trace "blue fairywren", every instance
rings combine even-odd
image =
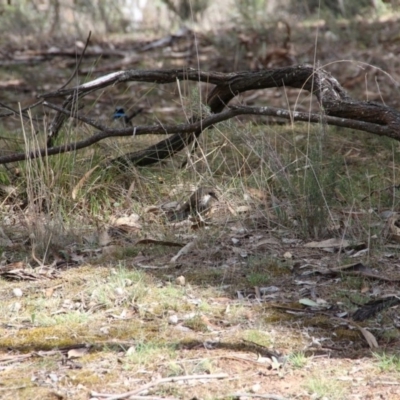
[[[112,119],[115,121],[119,121],[124,127],[131,126],[132,126],[132,119],[143,111],[143,108],[140,108],[132,112],[129,116],[127,115],[122,107],[117,107],[113,115]]]
[[[115,121],[119,121],[124,127],[133,125],[132,124],[131,121],[126,113],[122,107],[117,107],[115,110],[115,111],[112,118]]]

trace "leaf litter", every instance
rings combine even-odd
[[[362,262],[320,270],[322,265],[337,265],[328,259],[323,249],[305,249],[301,241],[282,241],[276,231],[271,241],[263,234],[249,231],[240,238],[240,251],[233,250],[231,238],[221,236],[214,245],[220,249],[221,265],[213,266],[204,236],[187,242],[190,246],[183,252],[171,253],[173,247],[163,255],[153,258],[156,266],[167,265],[174,261],[167,275],[156,268],[151,279],[143,276],[139,269],[123,267],[123,271],[102,266],[96,266],[98,281],[94,289],[90,282],[94,265],[58,271],[49,285],[43,276],[37,275],[34,281],[19,279],[19,286],[12,289],[3,285],[1,291],[3,299],[6,291],[22,293],[20,309],[16,312],[9,308],[7,319],[12,323],[2,329],[2,340],[11,351],[3,352],[0,361],[7,380],[11,382],[13,373],[21,368],[28,359],[17,353],[31,349],[29,360],[35,365],[38,356],[51,359],[56,366],[47,376],[35,375],[34,383],[55,388],[83,399],[90,388],[92,396],[101,394],[96,388],[113,389],[107,382],[128,379],[128,370],[133,370],[138,378],[137,389],[125,393],[135,393],[142,388],[148,388],[145,376],[140,379],[140,365],[151,371],[162,373],[172,363],[187,363],[185,369],[189,374],[155,382],[147,396],[156,394],[158,385],[168,392],[180,379],[186,386],[185,393],[208,392],[214,385],[212,376],[219,371],[231,371],[225,375],[231,383],[224,383],[224,389],[237,394],[244,386],[238,384],[246,373],[263,365],[267,368],[262,380],[255,375],[247,378],[246,393],[251,392],[251,388],[260,386],[258,393],[270,393],[273,387],[276,394],[307,396],[307,391],[298,381],[297,373],[285,359],[291,353],[301,351],[308,356],[309,373],[317,375],[320,357],[334,366],[340,360],[341,372],[353,364],[352,358],[368,357],[368,349],[392,345],[384,337],[378,325],[369,325],[374,332],[336,316],[343,311],[350,314],[355,307],[344,306],[344,301],[337,298],[338,285],[330,283],[337,279],[346,279],[346,272],[372,272]],[[64,315],[66,319],[55,324],[65,324],[65,333],[51,334],[53,321],[46,327],[38,314],[29,322],[30,309],[26,300],[26,286],[31,294],[38,293],[35,298],[57,303],[59,311],[47,307],[53,317]],[[173,356],[163,356],[164,362],[138,357],[140,364],[128,362],[145,346],[159,347],[162,355],[163,343],[176,345],[178,353]],[[211,368],[208,373],[210,380],[206,389],[203,377],[196,378],[196,363],[190,359],[209,361]],[[250,285],[249,275],[258,271],[268,272],[270,286]],[[128,353],[118,370],[120,378],[115,377],[114,357],[125,349]],[[224,290],[220,293],[209,287],[214,273],[219,281],[224,276]],[[96,364],[101,361],[111,380],[99,380]],[[69,346],[57,342],[72,329],[75,332]],[[143,249],[160,244],[156,240],[136,242]],[[65,370],[86,372],[86,376],[74,377],[65,374]],[[307,280],[300,280],[304,270],[311,267],[313,274],[307,274]],[[39,328],[49,332],[36,338],[34,331]],[[364,376],[359,382],[374,381],[372,371],[368,378]],[[269,254],[276,253],[275,257],[265,257],[265,246],[269,247]],[[347,387],[348,392],[362,390],[356,383],[353,389]],[[244,249],[252,259],[245,261],[242,254]],[[74,391],[67,390],[66,382],[76,386]],[[233,294],[221,302],[222,292]],[[34,336],[20,336],[29,329]],[[133,273],[135,278],[118,276]],[[265,348],[257,346],[263,341],[267,344]],[[173,258],[179,255],[179,266]],[[104,286],[104,296],[98,292]],[[78,358],[80,364],[70,363]],[[195,381],[187,387],[190,378]],[[147,281],[142,288],[141,279]],[[77,326],[86,327],[82,332]],[[262,254],[256,251],[262,246]],[[286,382],[285,388],[278,382]],[[285,256],[289,251],[292,257]]]

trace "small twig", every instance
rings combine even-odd
[[[90,41],[91,36],[91,32],[90,30],[88,36],[86,40],[85,46],[76,65],[75,69],[72,73],[70,77],[66,82],[65,84],[61,86],[58,90],[62,90],[63,89],[70,83],[77,73],[82,61],[84,55],[86,51]]]
[[[40,120],[36,118],[32,118],[31,116],[27,115],[24,114],[24,112],[33,108],[43,103],[44,99],[42,99],[31,105],[21,109],[21,114],[24,118],[31,120],[31,119],[36,122],[40,122]],[[10,110],[10,113],[0,114],[0,118],[2,117],[6,117],[16,114],[14,115],[19,115],[20,113],[20,112],[5,104],[0,102],[0,106],[6,109]]]
[[[143,109],[142,107],[135,110],[128,116],[126,121],[129,122],[135,117],[143,112],[144,108]]]
[[[47,147],[53,147],[53,144],[57,137],[60,130],[66,119],[65,113],[58,112],[50,124],[47,136]],[[76,66],[70,77],[66,82],[59,90],[63,90],[70,83],[77,73],[89,43],[91,35],[91,31],[90,30],[86,41],[85,46],[76,65]],[[72,94],[67,97],[63,104],[68,107],[71,111],[75,108],[78,103],[79,98],[82,96],[79,90],[75,90]]]
[[[167,269],[176,268],[176,265],[174,264],[169,265],[159,266],[143,265],[142,263],[135,263],[134,266],[137,267],[144,269],[153,270],[162,270]]]
[[[67,116],[83,122],[101,131],[106,131],[107,127],[101,124],[100,124],[93,120],[82,116],[77,115],[75,111],[69,110],[66,109],[51,103],[45,102],[44,100],[43,105],[44,106],[57,111],[66,115]]]
[[[184,380],[189,380],[212,379],[223,379],[228,377],[229,375],[225,373],[219,373],[221,374],[201,375],[190,375],[173,377],[167,378],[163,378],[153,382],[151,382],[135,390],[119,394],[104,394],[95,392],[91,392],[91,396],[96,397],[100,397],[107,398],[107,400],[117,400],[127,398],[131,396],[137,395],[146,390],[152,387],[163,383],[170,382],[174,382]]]
[[[288,400],[288,398],[277,395],[271,394],[262,394],[242,393],[233,393],[228,396],[229,398],[234,397],[232,398],[250,397],[262,399],[279,400]]]
[[[133,395],[134,396],[129,396],[129,400],[178,400],[177,398],[173,397],[161,397],[157,396],[155,397],[151,396],[147,396]]]
[[[16,362],[20,362],[32,357],[33,353],[28,353],[30,354],[19,355],[15,355],[7,356],[0,358],[0,364],[3,365]]]
[[[0,388],[0,391],[10,391],[22,389],[26,388],[26,385],[22,385],[20,386],[8,387]],[[147,397],[146,399],[148,399]]]
[[[45,266],[43,262],[36,257],[35,248],[36,250],[36,243],[34,242],[33,241],[32,248],[31,252],[33,260],[37,262],[38,263],[40,267],[44,267]]]
[[[390,189],[393,190],[398,190],[400,187],[400,185],[391,185],[379,190],[373,190],[366,196],[361,199],[361,202],[363,202],[367,199],[368,199],[375,193],[381,193]]]
[[[389,385],[400,385],[400,383],[398,382],[382,381],[378,381],[380,380],[376,381],[375,380],[374,384]]]
[[[248,359],[243,357],[244,358],[237,356],[232,356],[226,355],[228,356],[220,356],[215,358],[224,359],[235,360],[241,362],[245,362],[253,364],[259,366],[263,366],[268,368],[271,369],[271,365],[266,363],[258,362],[260,361]]]

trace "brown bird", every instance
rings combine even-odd
[[[181,220],[185,219],[190,215],[198,215],[203,216],[208,212],[211,207],[213,199],[218,200],[218,198],[213,188],[207,187],[201,187],[194,191],[187,202],[185,202],[173,216],[171,219],[176,220]]]

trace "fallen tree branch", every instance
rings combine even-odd
[[[27,154],[17,154],[0,157],[0,164],[82,149],[108,137],[150,134],[172,134],[174,135],[144,150],[127,154],[114,160],[115,164],[124,165],[129,163],[139,166],[151,165],[172,156],[190,144],[206,129],[219,122],[241,115],[262,115],[279,117],[293,122],[300,121],[316,123],[323,123],[360,130],[400,140],[400,115],[398,111],[381,104],[370,102],[360,102],[352,99],[334,78],[327,72],[309,65],[302,65],[282,68],[230,73],[207,72],[189,69],[143,71],[133,70],[115,72],[78,86],[67,89],[62,88],[56,91],[43,94],[40,98],[47,99],[67,96],[61,108],[45,101],[45,105],[58,111],[50,126],[47,147]],[[188,124],[171,126],[153,125],[122,129],[111,129],[92,120],[78,115],[75,106],[82,103],[81,99],[90,93],[108,86],[130,81],[164,84],[177,82],[175,80],[185,80],[215,84],[207,100],[212,115],[200,120],[194,115]],[[315,95],[323,112],[319,113],[310,113],[279,109],[270,107],[250,107],[240,106],[228,107],[229,102],[237,95],[246,91],[285,86],[303,89]],[[66,120],[71,117],[82,121],[101,131],[82,141],[52,148],[55,138]]]
[[[241,115],[253,115],[272,116],[285,118],[294,122],[301,121],[318,123],[322,121],[330,125],[345,127],[364,131],[376,134],[380,136],[389,136],[393,133],[389,127],[361,121],[351,120],[312,113],[298,112],[291,112],[287,110],[271,107],[261,107],[233,106],[218,114],[209,116],[195,123],[175,125],[161,125],[141,126],[117,129],[111,129],[93,120],[79,115],[50,103],[44,101],[43,105],[58,111],[63,115],[72,117],[94,127],[101,131],[86,139],[76,142],[26,153],[18,153],[0,157],[0,165],[8,163],[80,150],[110,137],[117,137],[138,136],[148,134],[174,135],[144,150],[126,154],[113,160],[114,164],[125,165],[129,162],[137,166],[145,166],[170,157],[188,145],[193,140],[193,136],[197,135],[206,129],[216,124]]]
[[[400,140],[400,113],[381,104],[366,102],[359,102],[352,99],[341,86],[338,81],[327,72],[309,65],[302,65],[275,69],[266,69],[258,71],[247,71],[227,74],[214,72],[206,72],[194,70],[168,70],[140,71],[134,70],[122,71],[107,75],[71,89],[62,89],[55,92],[44,94],[44,98],[70,95],[74,93],[84,94],[111,85],[129,81],[144,82],[150,82],[160,84],[172,83],[178,80],[186,80],[209,83],[216,85],[207,99],[207,104],[210,108],[211,113],[220,113],[235,96],[246,91],[277,87],[291,87],[305,90],[315,95],[319,103],[327,117],[336,117],[353,121],[341,125],[363,130],[367,127],[369,132],[387,136]],[[143,152],[139,156],[141,165],[147,165],[154,162],[154,154],[158,149],[162,153],[166,151],[165,143],[160,142],[159,148],[150,148],[148,160]],[[293,113],[284,112],[277,116],[291,119]],[[374,127],[361,124],[357,126],[356,121],[376,125]],[[188,138],[189,142],[202,132],[198,132]],[[134,164],[137,157],[130,155],[129,158]],[[172,143],[180,142],[175,138],[171,138]],[[309,119],[310,122],[320,122],[315,120]],[[170,155],[171,156],[177,151],[173,151]],[[381,129],[383,125],[387,129]]]

